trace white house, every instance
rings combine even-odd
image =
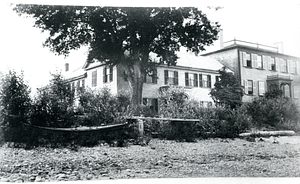
[[[211,88],[213,87],[218,75],[219,75],[218,70],[224,66],[216,60],[209,57],[200,56],[196,56],[192,53],[187,53],[179,52],[176,66],[160,65],[157,67],[152,76],[147,76],[143,88],[143,102],[157,107],[158,103],[157,99],[159,90],[164,87],[172,85],[180,86],[184,87],[189,98],[197,100],[206,104],[212,104],[213,101],[209,94]],[[71,83],[72,87],[97,89],[105,87],[110,88],[112,93],[116,94],[120,91],[128,91],[132,90],[128,83],[121,75],[125,70],[119,66],[108,67],[99,62],[88,63],[86,62],[82,68],[79,68],[73,71],[67,71],[63,74],[66,80]],[[68,63],[66,66],[66,70],[68,70]]]

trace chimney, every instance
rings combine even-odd
[[[68,72],[69,70],[69,63],[65,63],[65,72]]]
[[[283,54],[283,42],[277,42],[273,44],[276,48],[277,46],[277,52]]]
[[[224,46],[223,39],[223,29],[220,29],[219,36],[220,44],[220,48],[221,50]]]

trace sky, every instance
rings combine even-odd
[[[235,39],[258,43],[271,46],[277,42],[282,42],[284,54],[300,57],[300,0],[287,0],[278,2],[266,1],[251,1],[251,3],[246,3],[238,1],[211,1],[203,3],[200,1],[193,2],[185,1],[178,4],[170,3],[170,1],[163,2],[154,0],[147,4],[128,1],[124,4],[111,0],[109,4],[95,4],[103,6],[190,6],[199,7],[207,16],[212,22],[219,22],[223,31],[223,40],[227,41]],[[7,1],[5,0],[0,2],[0,20],[1,24],[0,35],[1,42],[0,51],[0,71],[3,75],[10,70],[14,70],[18,72],[23,71],[26,80],[34,93],[38,87],[41,87],[49,83],[50,74],[63,69],[65,63],[70,63],[70,71],[83,66],[87,56],[87,48],[83,48],[72,52],[66,59],[64,56],[58,56],[51,52],[48,48],[43,48],[42,43],[47,39],[48,33],[42,33],[40,29],[32,27],[35,20],[18,16],[9,5],[9,3],[39,3],[43,2],[47,4],[82,5],[82,1],[58,1],[54,0],[50,1],[36,1],[32,0],[20,1]],[[207,47],[207,51],[212,51],[220,48],[219,41],[216,41],[213,46]],[[207,6],[219,6],[223,8],[216,10],[207,8]],[[96,5],[88,1],[83,1],[88,5]]]

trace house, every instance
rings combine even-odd
[[[299,101],[300,93],[300,73],[299,69],[300,65],[300,58],[282,53],[282,47],[273,47],[234,39],[234,40],[228,42],[224,42],[225,47],[215,51],[203,54],[201,56],[210,57],[217,60],[228,68],[233,71],[237,79],[244,88],[243,102],[251,101],[254,97],[263,96],[266,91],[271,91],[275,89],[281,89],[286,97],[289,97]]]
[[[219,74],[218,70],[224,66],[221,63],[214,59],[208,58],[210,57],[196,56],[191,53],[184,53],[180,52],[178,55],[177,66],[160,65],[154,70],[152,74],[146,77],[143,87],[143,103],[152,106],[156,110],[158,110],[158,95],[160,90],[172,85],[185,87],[184,88],[188,97],[199,101],[205,105],[212,105],[213,101],[209,94],[210,90],[214,85],[216,79]],[[91,63],[85,63],[83,67],[77,69],[72,72],[68,71],[69,65],[66,63],[66,71],[64,74],[66,80],[71,83],[72,88],[86,88],[97,89],[105,87],[110,88],[112,93],[116,94],[121,91],[130,91],[131,89],[128,82],[122,76],[124,70],[121,65],[110,67],[104,65],[100,62],[95,61]]]

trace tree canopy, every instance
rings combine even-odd
[[[95,59],[108,65],[124,64],[128,76],[128,81],[132,84],[133,90],[133,96],[138,95],[134,98],[141,102],[141,95],[144,76],[157,64],[162,64],[175,65],[177,58],[176,52],[182,47],[197,54],[201,51],[205,50],[204,46],[209,46],[217,39],[220,24],[210,22],[206,15],[196,8],[192,7],[175,8],[173,7],[110,7],[86,6],[63,6],[43,5],[19,4],[14,7],[16,13],[29,15],[35,19],[35,27],[49,32],[49,36],[44,43],[44,46],[48,47],[54,52],[60,55],[68,55],[71,50],[77,49],[83,46],[89,46],[89,51],[87,61],[92,63]],[[150,53],[156,53],[158,60],[152,60],[149,56]]]
[[[241,105],[242,103],[243,89],[235,77],[232,72],[227,72],[225,67],[224,67],[219,71],[220,77],[219,75],[219,80],[215,82],[214,88],[212,88],[210,94],[212,97],[215,103],[223,105],[227,105],[231,107],[232,108],[234,108]]]

